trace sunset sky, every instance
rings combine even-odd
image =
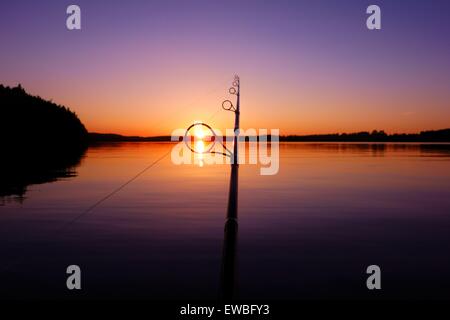
[[[429,1],[362,1],[137,1],[17,1],[0,2],[0,83],[11,86],[21,83],[28,92],[67,106],[77,113],[89,131],[133,135],[166,135],[197,120],[208,121],[214,127],[222,129],[233,127],[233,116],[225,111],[217,113],[235,73],[240,74],[242,95],[241,128],[279,128],[281,134],[329,133],[381,129],[391,132],[413,132],[450,127],[450,1],[441,0]],[[366,28],[366,7],[377,3],[382,9],[382,30],[372,32]],[[69,4],[79,4],[82,14],[82,31],[66,30],[66,9]]]

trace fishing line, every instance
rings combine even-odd
[[[73,218],[69,221],[65,223],[59,228],[54,231],[57,233],[59,233],[65,230],[80,219],[88,214],[101,204],[119,192],[128,185],[137,179],[143,174],[162,160],[171,153],[172,147],[170,150],[154,161],[146,167],[131,178],[125,182],[97,201],[82,212]],[[25,256],[22,256],[21,259],[15,261],[15,263],[13,262],[8,265],[3,265],[2,271],[6,271],[15,264],[16,265],[20,263]],[[222,108],[217,109],[210,117],[208,121],[215,117]],[[219,90],[215,89],[210,91],[207,95],[208,96]],[[190,104],[188,104],[192,106],[197,101],[195,101]]]
[[[62,226],[59,230],[63,230],[90,212],[102,203],[120,191],[129,184],[131,183],[148,170],[155,165],[169,154],[170,154],[171,150],[169,151],[138,173],[130,179],[108,194],[89,207],[84,211],[80,214]],[[208,121],[215,117],[221,109],[220,107],[217,111],[212,114]],[[208,96],[217,91],[218,91],[218,88],[215,88],[205,95]],[[198,101],[195,101],[187,106],[191,106]]]
[[[102,203],[120,191],[138,178],[148,170],[153,167],[167,156],[171,152],[171,148],[170,150],[154,161],[138,173],[102,198],[89,207],[80,214],[70,220],[63,225],[59,228],[54,231],[55,234],[58,234],[64,231],[74,223],[89,213]],[[8,264],[2,266],[1,271],[6,272],[14,266],[20,264],[26,256],[22,255],[20,258],[15,261]]]
[[[169,150],[169,151],[159,158],[146,167],[141,171],[121,185],[99,200],[73,219],[69,221],[57,231],[61,231],[68,227],[84,216],[90,212],[102,203],[120,191],[138,178],[148,170],[154,166],[160,161],[165,158],[169,153],[170,155],[171,150]]]

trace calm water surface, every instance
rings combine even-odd
[[[450,298],[450,147],[446,145],[392,144],[287,143],[280,146],[280,172],[274,176],[259,176],[259,166],[242,164],[239,170],[239,225],[236,272],[237,276],[237,297],[245,299],[364,298]],[[124,188],[88,213],[83,212],[171,149],[171,143],[124,143],[89,148],[76,170],[76,176],[49,183],[30,185],[22,200],[6,197],[0,199],[0,253],[2,264],[0,271],[0,297],[44,298],[48,297],[190,299],[216,299],[219,289],[230,167],[226,165],[174,165],[168,156]],[[82,270],[82,291],[74,293],[65,288],[66,266],[78,264]],[[380,265],[382,272],[382,292],[367,292],[365,268],[372,264]]]

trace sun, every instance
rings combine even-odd
[[[205,137],[205,133],[202,128],[203,127],[197,126],[194,132],[195,137],[199,140],[203,140]]]

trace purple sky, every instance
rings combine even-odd
[[[20,82],[29,92],[65,105],[77,112],[90,131],[145,135],[166,134],[195,120],[208,120],[219,108],[234,74],[238,73],[242,80],[242,128],[279,128],[282,134],[336,132],[381,129],[391,132],[409,132],[450,127],[450,1],[441,0],[403,1],[399,0],[377,1],[169,1],[18,1],[0,2],[0,83],[12,86]],[[82,31],[67,31],[65,8],[70,4],[80,5],[82,13]],[[380,5],[382,12],[382,31],[369,31],[366,27],[366,7],[371,4]],[[230,114],[223,112],[214,117],[212,125],[222,129],[232,126]]]

